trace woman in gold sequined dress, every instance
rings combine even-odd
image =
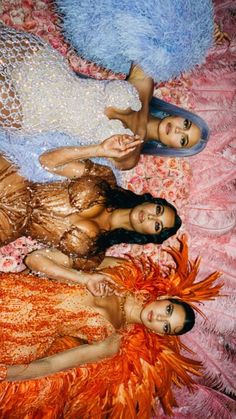
[[[26,180],[18,173],[14,165],[0,156],[0,243],[5,244],[22,235],[29,235],[55,249],[60,252],[45,250],[37,251],[26,260],[35,270],[43,272],[51,277],[57,275],[54,264],[61,265],[61,274],[74,275],[76,271],[72,268],[81,269],[89,269],[100,264],[108,247],[121,242],[143,244],[151,242],[156,243],[161,243],[176,232],[181,225],[181,221],[174,207],[165,200],[153,197],[149,194],[137,195],[130,191],[118,187],[111,169],[88,161],[76,161],[76,168],[70,163],[60,168],[62,174],[71,175],[72,180],[68,179],[59,182],[43,183],[33,183]],[[63,267],[63,257],[66,253],[70,258],[70,266]],[[50,158],[50,152],[42,156],[42,163]]]

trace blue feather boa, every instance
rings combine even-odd
[[[213,40],[213,10],[212,1],[207,0],[95,0],[55,0],[62,15],[64,24],[64,31],[67,38],[82,56],[116,72],[128,73],[132,62],[141,65],[145,72],[150,75],[156,80],[163,81],[172,78],[202,62]]]
[[[40,155],[47,151],[60,147],[75,146],[81,146],[79,138],[73,137],[60,132],[47,132],[32,136],[25,135],[14,132],[11,133],[4,130],[0,129],[0,153],[17,166],[20,174],[30,181],[43,183],[55,181],[66,180],[63,176],[51,173],[42,167],[39,160]],[[118,185],[121,185],[122,180],[121,173],[118,169],[116,169],[110,160],[101,157],[99,158],[91,158],[95,163],[104,165],[110,167],[115,174]]]

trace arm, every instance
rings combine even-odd
[[[34,271],[45,274],[49,278],[59,282],[71,284],[72,283],[82,284],[86,286],[89,291],[95,296],[105,296],[115,294],[119,294],[116,284],[108,274],[96,272],[87,273],[72,268],[72,259],[56,249],[45,249],[37,250],[28,255],[25,260],[27,267]],[[124,259],[108,257],[104,263],[104,260],[98,269],[109,266],[114,266],[122,262]]]
[[[55,280],[59,282],[68,283],[74,282],[82,284],[86,284],[88,274],[85,273],[72,268],[73,262],[71,258],[60,251],[56,249],[51,248],[47,249],[43,249],[34,251],[28,255],[26,257],[24,262],[29,269],[45,275],[49,278]]]
[[[122,159],[113,159],[113,162],[116,168],[120,170],[129,170],[135,167],[138,163],[140,158],[141,150],[141,146],[138,146],[127,156]]]
[[[106,358],[114,356],[119,351],[121,336],[117,334],[113,334],[102,342],[96,343],[91,345],[87,344],[59,353],[55,355],[37,360],[27,365],[15,365],[7,367],[6,381],[20,381],[39,378],[53,374],[88,363],[97,362]]]
[[[153,79],[145,74],[141,68],[141,67],[133,65],[127,80],[137,89],[142,106],[141,110],[137,112],[133,113],[132,124],[132,130],[140,139],[143,143],[146,139],[146,135],[149,115],[149,105],[153,95],[154,85]],[[142,147],[142,143],[137,144],[136,148],[123,157],[118,159],[114,159],[114,163],[117,168],[121,170],[129,170],[136,166],[139,160]]]
[[[100,144],[80,147],[62,147],[48,151],[42,154],[39,159],[42,166],[49,171],[70,178],[77,178],[84,175],[85,163],[79,160],[93,157],[122,158],[125,156],[138,145],[142,142],[139,137],[124,135],[115,135],[101,142]]]

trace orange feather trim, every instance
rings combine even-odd
[[[159,265],[154,262],[149,258],[142,257],[137,259],[131,257],[121,265],[114,268],[105,268],[103,271],[110,274],[123,291],[137,292],[144,296],[147,301],[154,301],[158,296],[167,295],[172,297],[176,296],[193,306],[196,311],[200,312],[199,308],[194,304],[206,300],[214,299],[218,295],[223,285],[223,281],[216,283],[214,282],[222,275],[218,272],[213,273],[203,280],[195,283],[196,278],[199,270],[200,258],[190,262],[188,255],[188,249],[186,237],[183,234],[182,239],[179,239],[180,249],[174,248],[167,248],[166,250],[172,257],[176,265],[174,269],[170,267],[168,275],[162,275]]]
[[[186,385],[191,389],[193,382],[192,374],[200,375],[201,364],[194,360],[184,357],[180,352],[183,347],[178,336],[159,336],[146,330],[140,325],[134,325],[123,332],[123,338],[120,352],[113,358],[94,364],[87,365],[38,380],[15,383],[1,382],[0,387],[0,418],[52,419],[61,418],[71,419],[78,418],[89,419],[94,417],[101,419],[108,415],[114,419],[149,419],[155,408],[155,400],[158,395],[167,414],[171,414],[175,401],[172,391],[172,383],[179,386]],[[161,295],[166,295],[176,296],[193,305],[199,301],[216,297],[219,293],[222,283],[214,284],[215,280],[219,277],[219,273],[214,273],[204,280],[194,284],[199,266],[199,259],[193,262],[188,261],[188,250],[185,238],[180,241],[180,250],[174,249],[167,249],[176,262],[176,268],[171,270],[169,277],[163,276],[157,264],[143,258],[138,261],[131,258],[122,267],[108,268],[104,270],[112,275],[123,290],[141,293],[146,301],[152,300]],[[53,348],[54,352],[76,345],[77,341],[68,339]]]

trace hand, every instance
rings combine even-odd
[[[221,30],[220,26],[216,23],[214,25],[214,38],[216,43],[219,44],[226,40],[229,42],[230,42],[230,38],[228,34],[225,32],[221,31]]]
[[[104,297],[113,295],[120,295],[119,291],[116,284],[111,278],[109,275],[101,273],[92,273],[94,274],[89,274],[89,278],[86,284],[87,288],[94,296],[99,297]]]
[[[120,159],[126,157],[129,153],[133,151],[139,146],[143,143],[143,141],[139,136],[123,135],[115,135],[103,141],[100,145],[101,156],[106,157],[108,157],[116,159]]]

